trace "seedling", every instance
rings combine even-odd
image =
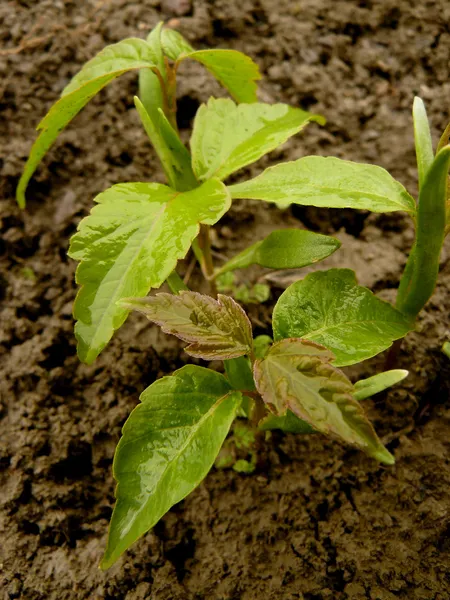
[[[165,172],[169,185],[142,182],[117,184],[95,198],[96,205],[71,240],[69,255],[80,262],[75,279],[80,286],[74,308],[79,358],[91,364],[134,309],[167,332],[187,342],[186,353],[199,359],[224,361],[225,374],[193,364],[155,382],[141,394],[141,401],[125,423],[114,461],[114,475],[118,483],[103,569],[112,565],[123,552],[200,483],[216,460],[234,419],[246,416],[248,424],[239,430],[241,448],[247,444],[249,458],[233,465],[237,470],[252,471],[257,461],[253,446],[265,430],[277,429],[297,433],[323,433],[360,449],[387,466],[395,461],[379,440],[359,402],[404,379],[408,372],[394,369],[354,383],[338,368],[365,360],[386,349],[413,329],[415,318],[434,290],[442,241],[450,226],[446,217],[447,179],[450,149],[442,140],[434,157],[423,103],[417,98],[413,108],[420,182],[419,205],[385,170],[375,166],[312,156],[269,168],[252,180],[227,186],[224,179],[273,150],[312,121],[324,124],[322,117],[282,104],[257,103],[256,82],[260,76],[256,64],[240,52],[229,50],[194,50],[180,34],[159,24],[145,40],[131,38],[105,48],[74,77],[39,126],[41,132],[32,149],[17,191],[18,204],[25,206],[25,190],[34,170],[61,130],[101,88],[121,74],[133,69],[139,70],[139,98],[135,97],[136,108]],[[237,293],[233,272],[255,264],[274,269],[297,268],[319,262],[341,246],[335,238],[301,230],[278,230],[215,269],[210,246],[210,228],[225,214],[234,198],[251,198],[283,205],[291,203],[364,209],[376,212],[407,211],[416,223],[416,241],[401,281],[396,309],[357,284],[354,273],[346,268],[315,272],[290,286],[276,304],[273,315],[273,340],[266,335],[253,339],[251,323],[243,309],[231,297],[219,294],[217,299],[188,290],[175,269],[191,248],[212,291],[228,277],[229,290]],[[198,109],[188,151],[179,138],[176,117],[176,77],[179,66],[188,58],[200,62],[221,82],[235,100],[212,98]],[[167,282],[173,293],[145,294]]]

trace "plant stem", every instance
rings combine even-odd
[[[397,361],[398,355],[400,351],[402,344],[403,339],[399,339],[394,342],[389,350],[385,363],[385,371],[395,368]]]
[[[217,290],[215,282],[213,281],[214,271],[214,266],[211,252],[210,233],[210,225],[200,225],[200,232],[198,237],[199,245],[203,255],[202,259],[203,267],[205,276],[208,281],[210,286],[210,290],[211,294],[215,295],[217,294]]]

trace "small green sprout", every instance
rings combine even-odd
[[[134,102],[144,128],[162,164],[169,185],[144,182],[119,183],[99,194],[89,215],[82,220],[70,243],[69,256],[79,262],[75,279],[80,286],[74,306],[75,330],[80,360],[91,364],[134,309],[167,332],[186,342],[186,354],[207,361],[224,361],[224,373],[191,364],[149,385],[126,422],[115,455],[113,469],[117,482],[116,499],[102,568],[109,568],[137,539],[154,526],[168,510],[198,486],[214,464],[249,473],[257,467],[256,441],[273,429],[302,434],[322,433],[354,447],[386,465],[393,465],[395,459],[382,444],[365,414],[361,401],[403,380],[408,371],[390,370],[353,384],[340,368],[374,357],[413,330],[415,319],[435,289],[442,241],[449,230],[448,173],[450,154],[447,129],[434,155],[423,102],[416,97],[413,114],[420,188],[418,203],[383,168],[313,155],[269,168],[253,179],[230,185],[224,183],[230,175],[253,163],[302,130],[311,120],[324,125],[324,118],[284,104],[271,105],[257,102],[258,67],[250,58],[235,50],[195,50],[180,34],[159,24],[146,39],[131,38],[105,48],[76,74],[42,122],[17,189],[18,204],[25,207],[25,191],[35,169],[60,132],[100,89],[130,69],[139,71],[139,93]],[[250,319],[236,300],[264,302],[270,291],[265,284],[236,284],[235,272],[254,264],[271,269],[299,268],[319,262],[341,247],[338,239],[298,229],[276,230],[220,266],[214,267],[209,230],[227,212],[233,199],[265,200],[282,208],[292,203],[326,207],[363,209],[375,212],[406,211],[415,222],[416,238],[401,281],[395,308],[358,284],[353,272],[344,268],[313,272],[290,286],[280,297],[273,311],[273,339],[265,335],[254,338]],[[185,60],[199,61],[228,91],[234,100],[212,98],[197,111],[188,149],[181,141],[177,128],[176,81],[178,66]],[[211,297],[188,290],[176,269],[179,260],[185,258],[191,249],[211,290]],[[224,444],[234,421],[234,447],[248,450],[246,458],[235,457]],[[172,291],[146,296],[166,282]],[[231,293],[232,297],[216,293],[217,289]]]

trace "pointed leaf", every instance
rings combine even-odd
[[[310,424],[313,428],[322,433],[333,436],[364,451],[369,455],[386,464],[393,464],[394,460],[390,453],[383,447],[370,423],[367,419],[361,406],[353,397],[353,386],[344,373],[329,364],[334,355],[322,346],[306,340],[291,338],[274,343],[265,359],[256,361],[254,367],[254,375],[257,388],[270,410],[279,416],[286,415],[289,409],[299,418]]]
[[[280,269],[298,268],[318,262],[335,252],[342,244],[337,239],[305,230],[293,229],[275,230],[263,240],[251,246],[230,260],[217,271],[216,275],[243,268],[256,264],[267,268]]]
[[[232,97],[238,102],[252,103],[257,101],[256,93],[257,89],[256,81],[261,78],[258,66],[250,57],[236,50],[216,49],[195,51],[183,36],[176,31],[169,29],[164,29],[162,36],[164,50],[167,56],[178,63],[186,59],[192,59],[204,65],[210,72],[229,92]]]
[[[144,41],[137,38],[129,38],[105,48],[91,60],[87,62],[81,70],[64,89],[61,99],[55,103],[36,129],[41,131],[33,146],[18,185],[16,194],[18,203],[23,209],[25,205],[25,191],[28,183],[39,163],[59,134],[83,107],[107,84],[120,75],[130,70],[145,68],[155,68],[157,61],[153,49]]]
[[[77,283],[82,286],[77,295],[73,313],[78,322],[75,328],[77,340],[80,359],[90,364],[105,346],[115,330],[121,327],[129,312],[116,304],[125,297],[145,295],[153,287],[159,287],[175,268],[177,260],[185,256],[193,239],[198,235],[199,223],[213,224],[228,210],[230,201],[225,186],[217,180],[211,180],[192,191],[180,193],[164,185],[152,183],[132,183],[115,185],[98,196],[95,200],[98,204],[85,219],[80,222],[77,233],[72,237],[69,254],[73,259],[81,261],[76,274]]]
[[[169,183],[173,188],[179,191],[187,191],[193,189],[199,185],[192,171],[190,154],[186,147],[185,147],[161,110],[155,111],[157,121],[153,121],[146,109],[138,97],[134,96],[134,102],[137,110],[147,134],[160,160]]]
[[[161,31],[163,24],[161,21],[147,36],[146,42],[152,50],[154,54],[157,72],[150,69],[143,69],[139,71],[139,98],[153,123],[157,123],[158,109],[165,109],[165,104],[164,95],[160,79],[165,83],[167,82],[167,75],[161,41]]]
[[[408,376],[409,372],[406,370],[397,369],[383,372],[363,380],[358,381],[354,386],[355,391],[354,398],[359,401],[372,396],[400,382]]]
[[[273,313],[273,326],[275,339],[298,337],[315,341],[332,351],[336,358],[334,365],[339,366],[351,365],[374,356],[389,347],[393,341],[406,335],[411,329],[410,323],[392,306],[373,295],[371,291],[357,284],[354,272],[348,269],[331,269],[326,271],[312,273],[300,281],[294,283],[281,295]]]
[[[160,326],[165,333],[171,334],[191,344],[184,350],[192,356],[208,360],[225,360],[238,357],[250,353],[252,349],[252,333],[251,324],[244,310],[230,297],[219,294],[217,300],[205,295],[189,291],[182,291],[177,295],[161,293],[145,298],[128,298],[121,302],[121,306],[129,310],[136,310],[142,313],[151,321]]]
[[[292,162],[283,163],[267,169],[260,175],[253,179],[228,187],[233,198],[249,198],[284,204],[296,204],[322,207],[362,209],[377,212],[388,212],[400,210],[415,213],[415,202],[402,185],[385,170],[375,165],[360,164],[331,157],[308,156]]]
[[[419,313],[433,294],[435,289],[439,270],[440,256],[445,236],[448,183],[448,175],[450,163],[450,144],[440,150],[427,172],[420,191],[417,211],[416,234],[415,243],[411,251],[400,283],[396,306],[409,320],[414,321]]]
[[[123,427],[121,439],[116,450],[114,461],[114,476],[118,483],[116,491],[116,503],[111,520],[107,548],[101,564],[102,569],[108,569],[137,539],[154,526],[169,509],[188,495],[204,478],[212,466],[227,435],[239,405],[241,397],[240,393],[232,390],[225,378],[220,374],[205,368],[189,365],[179,370],[171,376],[158,380],[141,394],[141,404],[136,407]]]
[[[415,144],[419,181],[419,188],[421,188],[426,174],[434,159],[434,155],[430,130],[429,123],[425,107],[423,102],[420,97],[415,96],[413,106],[413,117]]]
[[[278,416],[274,414],[270,413],[258,423],[258,428],[264,431],[279,430],[283,431],[287,433],[306,434],[316,433],[316,430],[304,420],[300,419],[291,411],[287,410],[286,414],[282,416]]]
[[[203,180],[215,176],[222,180],[235,171],[254,162],[283,143],[290,137],[296,134],[311,120],[323,122],[322,117],[282,104],[271,105],[259,103],[236,105],[232,100],[211,98],[206,105],[200,107],[195,118],[191,144],[193,170],[198,179]]]

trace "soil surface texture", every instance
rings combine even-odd
[[[159,20],[171,21],[198,48],[216,47],[242,49],[259,63],[263,76],[259,97],[265,102],[286,102],[327,116],[326,127],[312,126],[239,176],[254,175],[270,164],[310,154],[330,155],[385,166],[414,194],[417,187],[411,116],[412,97],[419,94],[427,104],[435,142],[449,119],[450,9],[449,1],[363,0],[3,0],[0,4],[0,307],[0,598],[31,600],[295,600],[447,600],[450,596],[450,407],[449,402],[450,362],[439,350],[449,335],[450,245],[443,251],[438,289],[419,319],[419,331],[406,337],[397,366],[411,370],[408,378],[395,388],[364,403],[375,427],[397,460],[393,468],[382,467],[361,453],[319,436],[274,435],[263,447],[260,468],[250,476],[214,468],[197,490],[173,509],[106,573],[97,569],[105,544],[108,524],[114,502],[113,455],[123,424],[145,386],[189,361],[180,344],[137,315],[132,315],[92,367],[77,360],[71,311],[76,289],[74,282],[75,263],[66,257],[69,239],[97,193],[116,182],[164,180],[132,103],[138,81],[133,73],[118,79],[100,93],[61,135],[32,180],[25,213],[15,207],[14,192],[39,121],[80,66],[106,45],[130,36],[144,37]],[[413,237],[412,223],[402,214],[384,215],[294,207],[284,211],[260,202],[236,202],[228,215],[214,228],[214,252],[228,257],[278,227],[302,227],[339,236],[344,247],[318,269],[333,265],[355,268],[360,282],[392,301]],[[184,64],[179,77],[180,128],[186,139],[197,107],[211,95],[225,94],[199,64]],[[271,301],[248,307],[256,333],[270,333],[270,310],[283,288],[304,275],[305,270],[274,275],[255,270],[241,273],[242,280],[271,282]],[[349,371],[352,378],[368,376],[383,368],[384,355]]]

